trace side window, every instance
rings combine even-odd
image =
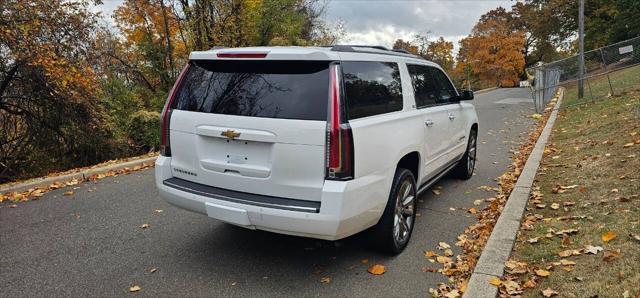
[[[403,102],[399,69],[397,63],[379,62],[349,61],[341,61],[345,91],[347,111],[349,119],[354,119],[396,111],[402,110]]]
[[[438,102],[438,98],[439,94],[438,89],[439,88],[432,76],[431,72],[429,71],[429,67],[421,65],[411,65],[407,65],[409,73],[411,77],[414,90],[414,95],[417,108],[421,108],[434,105]]]
[[[430,67],[432,74],[438,85],[438,103],[448,103],[452,97],[457,96],[456,90],[447,77],[442,71],[436,68]]]

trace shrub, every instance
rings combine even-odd
[[[142,110],[134,113],[130,119],[127,131],[130,141],[137,151],[147,151],[158,150],[160,139],[160,114],[156,112]]]

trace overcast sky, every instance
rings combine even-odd
[[[378,45],[390,47],[397,38],[412,40],[417,33],[425,33],[430,30],[432,39],[443,36],[448,40],[455,41],[456,51],[458,47],[457,41],[469,34],[470,31],[481,15],[494,8],[501,6],[508,8],[512,5],[514,1],[504,0],[400,0],[329,0],[328,6],[325,18],[331,21],[343,20],[346,26],[347,38],[343,43]],[[117,6],[121,4],[123,0],[103,0],[104,4],[96,8],[108,16]]]

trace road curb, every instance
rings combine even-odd
[[[56,182],[63,182],[75,179],[83,181],[94,175],[102,174],[111,171],[117,171],[126,168],[132,168],[138,166],[147,166],[154,163],[158,156],[153,156],[119,163],[106,165],[101,167],[92,168],[72,173],[65,174],[57,176],[39,178],[35,178],[24,182],[0,188],[0,194],[11,192],[21,192],[38,187],[46,187]]]
[[[528,158],[522,171],[489,238],[475,267],[463,297],[474,298],[495,298],[498,294],[498,288],[488,282],[494,278],[502,278],[504,271],[504,264],[509,259],[519,228],[521,219],[525,209],[536,173],[543,156],[544,150],[556,119],[559,107],[564,95],[564,89],[560,89],[560,94],[548,120],[531,153]]]
[[[492,87],[490,88],[483,89],[475,91],[474,90],[474,94],[479,94],[484,93],[498,89],[498,87]]]

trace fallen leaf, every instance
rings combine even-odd
[[[141,287],[137,285],[135,285],[129,288],[130,293],[131,292],[137,292],[141,290]]]
[[[603,250],[603,248],[599,246],[595,246],[587,245],[585,247],[585,253],[592,254],[597,254],[598,252]]]
[[[156,213],[161,213],[164,211],[160,209],[157,209],[153,211]]]
[[[502,282],[499,278],[494,277],[489,280],[489,283],[495,286],[499,286],[503,283]]]
[[[521,293],[522,293],[520,285],[516,282],[511,280],[507,280],[502,283],[505,288],[506,292],[510,295],[517,295]]]
[[[552,203],[550,207],[552,208],[550,209],[556,210],[560,208],[559,204],[557,203]]]
[[[385,273],[386,271],[385,266],[377,264],[374,265],[370,267],[369,267],[367,271],[371,274],[376,275],[381,275]]]
[[[617,235],[616,233],[612,231],[609,231],[605,233],[601,237],[604,242],[608,242],[614,239]]]
[[[530,279],[528,280],[523,284],[523,288],[527,289],[532,288],[534,288],[537,284],[535,280],[534,279]]]
[[[139,228],[144,229],[151,227],[149,226],[151,225],[144,223],[146,224],[141,224],[143,225],[139,226]]]
[[[449,257],[453,256],[453,253],[451,249],[445,249],[444,254],[445,256]]]
[[[633,146],[635,144],[632,142],[630,143],[624,144],[623,147],[626,148]]]
[[[534,119],[538,119],[542,118],[542,115],[537,113],[535,113],[530,116],[530,117]]]
[[[633,239],[635,239],[635,240],[640,242],[640,234],[636,234],[630,233],[629,236],[630,237]]]
[[[546,288],[548,289],[542,290],[542,295],[545,297],[551,297],[559,294],[559,293],[550,288]]]
[[[440,195],[442,193],[440,191],[436,189],[432,189],[432,193],[436,195]]]
[[[436,256],[436,261],[439,263],[443,264],[447,264],[452,262],[452,259],[448,257],[442,256],[438,256],[437,258]]]
[[[326,284],[330,283],[331,282],[331,278],[329,277],[325,277],[321,278],[320,282]]]
[[[534,237],[536,238],[531,238],[527,240],[528,243],[533,244],[538,242],[539,241],[539,237]]]
[[[440,249],[446,249],[450,248],[450,244],[449,246],[446,242],[439,242],[438,245]]]
[[[460,293],[459,292],[457,289],[454,289],[449,292],[444,294],[444,297],[449,298],[455,298],[460,297]]]
[[[362,259],[361,262],[362,264],[366,264],[370,261],[367,259]]]
[[[579,186],[580,185],[571,185],[567,186],[560,186],[560,188],[565,190],[569,189],[573,189]]]
[[[576,263],[577,262],[564,259],[561,259],[560,262],[561,265],[565,266],[569,266],[576,265]]]
[[[556,235],[573,234],[578,232],[578,230],[576,229],[564,229],[562,230],[561,230],[557,232],[555,232]]]
[[[432,251],[428,251],[424,252],[425,257],[431,258],[432,257],[437,256],[437,254]]]
[[[608,250],[604,251],[604,253],[603,260],[609,262],[610,262],[620,257],[620,250],[618,249],[616,250]]]
[[[542,269],[537,269],[539,270],[535,270],[535,274],[541,277],[548,277],[550,274],[550,272]]]
[[[481,205],[484,200],[482,199],[477,199],[479,200],[476,200],[472,203],[477,206]]]
[[[70,196],[74,194],[74,191],[72,190],[66,192],[64,192],[63,195],[66,196]]]
[[[475,208],[471,208],[467,211],[472,214],[477,214],[477,209]]]

